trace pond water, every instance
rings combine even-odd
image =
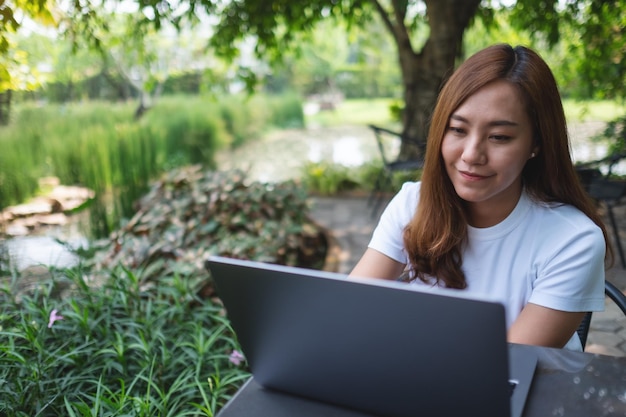
[[[365,126],[344,126],[342,127],[283,130],[270,133],[262,140],[252,142],[235,150],[222,152],[216,158],[219,169],[226,169],[237,168],[246,171],[250,179],[265,182],[274,182],[287,180],[300,177],[306,163],[323,161],[353,167],[378,158],[378,151],[375,139],[370,129]]]
[[[70,217],[67,224],[60,226],[48,227],[33,235],[19,236],[8,239],[0,243],[9,259],[11,267],[20,271],[34,265],[46,265],[61,268],[71,267],[77,264],[79,259],[71,249],[87,248],[90,242],[85,235],[84,230],[87,213],[83,212]]]
[[[276,131],[268,134],[263,140],[258,140],[238,149],[220,153],[216,158],[219,170],[237,168],[247,171],[250,179],[266,182],[282,181],[300,177],[304,166],[308,162],[327,162],[352,167],[380,159],[374,135],[371,130],[365,126],[343,126],[330,128],[316,127],[305,129]],[[68,225],[46,229],[44,233],[34,236],[17,237],[6,241],[4,250],[9,254],[13,266],[21,270],[31,265],[41,264],[67,267],[76,264],[77,258],[58,239],[73,247],[87,246],[88,242],[81,231],[86,213],[72,218]],[[592,143],[587,139],[601,130],[604,124],[599,121],[570,126],[573,158],[576,161],[586,161],[601,158],[607,154],[607,145],[602,143]],[[621,173],[626,173],[626,164],[621,164],[617,170]]]

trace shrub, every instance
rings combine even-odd
[[[292,181],[275,184],[256,182],[248,183],[242,171],[204,171],[199,165],[181,168],[168,172],[152,185],[151,190],[141,199],[135,216],[121,229],[104,242],[103,249],[97,252],[93,262],[97,269],[107,270],[120,264],[133,269],[141,268],[143,279],[181,274],[199,277],[205,275],[203,260],[210,254],[289,265],[296,265],[321,268],[320,253],[312,254],[303,250],[307,241],[319,239],[318,230],[307,217],[308,205],[305,190]],[[321,251],[325,245],[318,245]]]
[[[326,162],[307,163],[302,170],[302,182],[310,193],[324,195],[332,195],[338,193],[354,191],[354,192],[371,191],[383,169],[380,163],[367,163],[357,167],[348,167],[338,164]],[[415,181],[419,180],[421,172],[417,172],[401,172],[393,173],[390,183],[386,185],[382,191],[390,193],[397,192],[405,181]]]
[[[626,114],[609,122],[601,133],[592,138],[597,141],[600,140],[607,140],[609,144],[609,154],[613,155],[617,155],[626,153]]]

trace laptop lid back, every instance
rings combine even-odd
[[[211,257],[206,263],[256,381],[267,387],[318,400],[390,417],[479,415],[483,417],[511,415],[508,389],[508,364],[504,308],[501,304],[452,295],[421,291],[418,286],[380,280],[348,279],[340,274],[216,257]]]

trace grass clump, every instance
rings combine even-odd
[[[140,285],[142,278],[130,270],[121,267],[115,269],[103,286],[91,286],[87,274],[79,269],[56,271],[50,281],[41,283],[35,290],[26,294],[15,290],[15,285],[5,284],[0,295],[0,337],[3,341],[0,351],[0,414],[18,416],[121,416],[213,416],[249,375],[244,365],[237,366],[229,361],[229,355],[239,347],[217,299],[200,299],[182,276],[166,277],[156,286],[147,289]],[[51,298],[55,283],[62,281],[72,289],[62,298]],[[53,309],[62,319],[52,322]]]

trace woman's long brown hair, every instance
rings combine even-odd
[[[404,231],[404,242],[414,275],[427,283],[432,276],[449,288],[466,288],[466,282],[462,268],[462,247],[466,243],[468,221],[462,200],[457,195],[447,174],[441,153],[441,145],[452,113],[469,97],[486,85],[497,80],[505,80],[518,87],[525,102],[532,123],[535,144],[539,149],[538,155],[528,161],[522,172],[523,182],[526,190],[534,200],[570,204],[584,213],[602,229],[607,247],[607,259],[613,260],[606,229],[593,203],[584,190],[572,163],[564,111],[555,79],[549,67],[537,53],[525,47],[500,44],[486,48],[466,60],[451,76],[440,93],[430,124],[419,202],[415,215]]]

